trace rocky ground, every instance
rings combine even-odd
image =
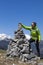
[[[17,56],[15,59],[6,57],[6,51],[2,50],[0,50],[0,65],[31,65],[31,63],[27,63],[19,61],[18,60]],[[42,58],[39,62],[38,60],[38,65],[43,65],[43,60]],[[37,65],[36,63],[35,65]],[[32,62],[32,61],[31,60],[31,62]]]

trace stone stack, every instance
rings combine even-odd
[[[30,60],[33,61],[37,61],[37,57],[33,52],[31,48],[31,53],[29,55],[29,43],[25,36],[25,34],[24,34],[22,29],[20,30],[15,31],[15,35],[14,40],[11,40],[8,46],[7,53],[7,57],[14,57],[12,58],[18,57],[19,59],[20,60],[24,62],[29,62]]]

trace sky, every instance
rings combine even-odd
[[[33,21],[35,21],[36,22],[38,27],[40,30],[42,38],[43,40],[43,0],[0,0],[0,34],[4,33],[8,35],[14,36],[14,31],[17,30],[18,26],[18,23],[21,23],[27,26],[30,26]],[[23,29],[25,34],[28,34],[31,33],[27,30]]]

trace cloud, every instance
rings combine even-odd
[[[26,34],[25,33],[26,39],[30,40],[29,39],[31,38],[30,35]]]
[[[0,40],[2,40],[7,39],[5,38],[11,39],[11,36],[3,33],[1,34],[0,35]],[[30,40],[29,39],[31,38],[30,35],[26,34],[25,33],[26,39]]]
[[[11,39],[11,36],[8,35],[3,33],[4,34],[0,34],[0,40],[2,40],[6,38]]]

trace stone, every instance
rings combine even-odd
[[[41,63],[38,63],[38,65],[43,65],[43,63],[39,62]]]

